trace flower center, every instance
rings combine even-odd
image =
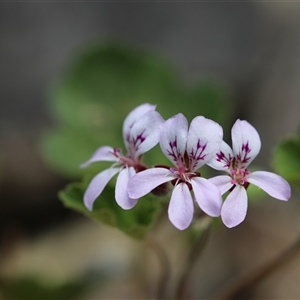
[[[173,168],[169,168],[170,172],[178,178],[173,179],[171,182],[174,186],[181,182],[186,183],[190,190],[192,190],[192,187],[190,183],[190,179],[194,177],[199,177],[201,176],[200,172],[192,172],[187,168],[184,166],[179,166],[181,167]]]
[[[232,178],[231,183],[237,185],[235,184],[245,185],[243,184],[247,183],[247,176],[251,173],[248,170],[244,169],[234,169],[236,170],[231,170],[231,176]]]
[[[183,181],[187,181],[189,177],[188,175],[189,175],[188,169],[183,166],[181,166],[177,168],[170,168],[171,173],[177,176],[179,180]]]
[[[124,167],[133,167],[137,173],[146,169],[146,166],[144,165],[140,162],[140,158],[131,158],[131,157],[128,153],[126,156],[122,155],[121,154],[121,150],[116,148],[114,148],[113,154],[118,160],[117,164],[121,164],[123,168]]]

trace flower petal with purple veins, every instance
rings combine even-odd
[[[226,175],[220,175],[207,179],[213,184],[220,190],[222,196],[225,192],[227,192],[231,187],[232,189],[233,184],[231,183],[232,179],[230,176]]]
[[[247,211],[248,202],[247,199],[247,194],[245,189],[243,186],[237,185],[229,194],[225,200],[221,210],[221,217],[223,222],[226,226],[230,228],[234,227],[238,225],[243,221],[244,221]]]
[[[195,177],[191,179],[191,183],[193,188],[195,199],[199,206],[204,212],[210,216],[215,217],[216,217],[220,216],[221,208],[223,202],[221,196],[221,194],[219,190],[216,186],[206,179],[199,177]]]
[[[83,163],[79,166],[82,168],[84,168],[90,165],[91,163],[99,161],[118,161],[118,159],[114,153],[116,153],[117,150],[109,146],[102,146],[94,152],[94,153],[89,160],[84,163]]]
[[[202,116],[198,116],[193,119],[188,132],[187,145],[186,149],[189,157],[190,163],[190,170],[196,170],[211,160],[216,152],[219,151],[220,147],[223,137],[223,130],[221,126],[217,123],[213,121]]]
[[[93,207],[93,204],[96,199],[102,192],[105,187],[111,178],[120,171],[120,168],[109,168],[96,175],[91,181],[85,192],[84,197],[84,203],[87,208],[87,209],[91,211]]]
[[[246,121],[238,119],[233,126],[231,131],[232,139],[232,146],[233,152],[236,158],[241,162],[243,167],[246,168],[250,164],[260,151],[261,145],[261,141],[258,133],[254,127]]]
[[[185,183],[180,183],[174,187],[171,198],[168,210],[168,215],[170,220],[174,226],[180,230],[184,230],[191,224],[193,217],[194,209],[192,197],[188,187]]]
[[[164,121],[160,114],[156,111],[152,110],[143,115],[143,117],[136,121],[131,128],[127,131],[126,136],[124,141],[127,148],[129,154],[131,158],[135,158],[139,156],[152,148],[159,142],[159,138],[161,130],[161,126]]]
[[[217,170],[229,172],[230,174],[230,168],[234,155],[232,150],[228,144],[223,141],[221,142],[220,148],[213,158],[206,164]]]
[[[130,112],[125,119],[123,124],[123,128],[122,133],[123,131],[123,138],[125,142],[127,134],[135,123],[140,119],[147,113],[150,111],[151,111],[155,110],[156,106],[148,103],[146,103],[137,107]]]
[[[171,162],[177,166],[182,166],[184,163],[184,156],[186,148],[187,137],[188,133],[188,122],[184,115],[180,113],[172,117],[165,122],[162,127],[160,138],[160,143],[161,149],[164,154]]]
[[[130,178],[134,176],[136,173],[133,167],[128,167],[130,168],[124,168],[119,174],[116,182],[115,197],[116,201],[120,207],[127,210],[133,208],[136,204],[138,200],[139,199],[134,199],[129,197],[127,190],[127,186]]]
[[[141,197],[149,193],[159,185],[172,180],[176,178],[168,169],[164,168],[153,168],[140,172],[135,175],[130,179],[127,187],[128,189],[128,193],[130,198],[136,199]]]
[[[249,182],[257,186],[262,189],[271,196],[277,199],[286,201],[290,198],[291,194],[291,188],[287,181],[280,176],[276,174],[270,172],[262,171],[255,171],[248,176],[248,182]]]

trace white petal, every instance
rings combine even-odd
[[[109,146],[102,146],[94,152],[94,153],[89,160],[79,166],[82,168],[84,168],[88,166],[92,163],[98,161],[117,161],[117,157],[113,154],[115,149]]]
[[[280,176],[276,174],[270,172],[262,171],[258,171],[251,173],[248,177],[248,182],[249,182],[257,186],[262,189],[271,196],[280,200],[282,200],[286,201],[290,198],[291,194],[291,188],[288,182]]]
[[[210,216],[215,217],[220,216],[221,208],[223,202],[222,201],[221,194],[219,190],[216,186],[206,179],[199,177],[195,177],[191,179],[191,183],[193,188],[195,199],[199,206],[204,212]]]
[[[185,183],[180,183],[174,187],[174,188],[169,205],[168,212],[169,218],[173,225],[180,230],[184,230],[191,224],[193,217],[194,210],[193,201],[189,189]]]
[[[230,172],[229,168],[234,157],[233,151],[231,149],[228,144],[223,141],[222,142],[220,148],[220,149],[215,155],[207,164],[208,165],[213,168],[217,170],[223,171]]]
[[[221,210],[221,214],[222,220],[225,225],[230,228],[234,227],[240,224],[245,218],[247,211],[247,207],[248,203],[247,198],[247,194],[245,188],[239,185],[237,185],[230,194],[229,194],[224,203]]]
[[[111,168],[103,171],[95,176],[91,181],[85,192],[84,197],[84,203],[88,210],[92,211],[93,204],[96,199],[102,192],[105,187],[109,181],[114,175],[120,171],[120,169],[118,168]]]
[[[127,131],[126,136],[124,139],[125,144],[129,154],[132,158],[137,157],[154,147],[158,143],[161,130],[161,126],[164,121],[160,114],[156,111],[152,110],[143,115],[143,117],[136,121],[131,128]]]
[[[169,170],[164,168],[152,168],[144,171],[140,172],[135,175],[129,180],[128,187],[128,193],[131,198],[136,199],[137,199],[149,193],[150,192],[159,185],[164,183],[170,181],[175,178]]]
[[[186,149],[186,145],[188,132],[188,122],[186,118],[185,118],[183,114],[177,114],[171,118],[166,121],[162,127],[160,138],[160,142],[161,150],[170,161],[177,166],[182,166],[184,163],[184,154]]]
[[[131,168],[124,168],[120,173],[118,176],[116,184],[115,195],[116,201],[121,208],[125,209],[129,209],[133,208],[136,204],[138,200],[139,199],[133,199],[129,197],[127,190],[128,183],[130,178],[136,174],[136,173],[133,167],[129,167]]]
[[[154,110],[155,110],[156,106],[148,103],[146,103],[137,107],[130,112],[125,119],[123,125],[123,134],[124,142],[126,139],[126,135],[130,130],[132,126],[148,112]]]
[[[221,126],[217,123],[213,121],[202,116],[198,116],[193,119],[190,126],[188,134],[187,145],[187,152],[189,156],[190,162],[190,170],[195,170],[199,168],[211,160],[214,156],[219,150],[223,137],[223,130]]]
[[[230,176],[226,175],[220,175],[207,179],[213,184],[220,190],[221,194],[222,195],[230,189],[233,185],[231,182],[232,178]]]
[[[238,119],[233,126],[231,131],[232,139],[232,144],[233,150],[235,157],[240,156],[242,163],[244,167],[248,166],[257,155],[259,153],[261,146],[261,141],[258,133],[254,127],[246,121]]]

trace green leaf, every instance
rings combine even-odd
[[[273,164],[275,170],[288,181],[292,184],[300,188],[300,130],[297,136],[293,137],[287,138],[278,144],[274,151]]]
[[[49,102],[50,108],[59,125],[57,129],[45,134],[41,141],[41,151],[46,161],[56,170],[70,177],[78,177],[83,172],[78,169],[78,165],[87,160],[96,149],[104,145],[110,145],[114,147],[123,148],[122,133],[122,123],[127,114],[136,106],[146,102],[157,104],[157,108],[164,118],[168,118],[179,112],[184,113],[190,120],[197,115],[203,115],[225,125],[233,110],[228,98],[226,90],[221,86],[211,82],[196,84],[191,88],[184,86],[174,68],[166,61],[152,54],[118,44],[108,43],[89,48],[77,57],[71,64],[63,79],[54,87],[51,93]],[[163,163],[164,159],[158,147],[148,158],[150,164]]]
[[[161,207],[161,202],[159,198],[149,195],[140,199],[135,207],[129,210],[124,210],[116,203],[114,195],[114,188],[109,185],[105,188],[99,198],[95,201],[93,209],[91,212],[86,209],[83,203],[83,196],[87,186],[87,181],[79,183],[73,183],[67,186],[64,190],[59,193],[59,197],[66,207],[76,210],[97,221],[99,221],[111,226],[118,228],[130,236],[139,239],[144,238],[148,230],[157,217]]]
[[[53,114],[59,123],[58,128],[45,134],[41,140],[41,151],[45,159],[51,167],[65,175],[76,178],[83,172],[77,168],[79,164],[87,160],[96,149],[104,145],[109,145],[119,148],[123,148],[122,133],[122,123],[127,114],[136,106],[146,102],[155,104],[168,103],[176,98],[183,100],[182,93],[177,74],[169,64],[153,55],[116,44],[106,44],[95,46],[82,53],[71,65],[61,82],[55,86],[51,93],[49,104]],[[154,160],[150,158],[150,163]]]
[[[123,124],[121,116],[125,116],[131,109],[140,104],[145,102],[158,103],[162,101],[171,100],[174,96],[178,95],[179,86],[176,74],[169,64],[152,55],[127,47],[115,44],[103,44],[105,45],[95,46],[89,49],[73,62],[63,80],[52,93],[51,107],[54,114],[58,119],[75,127],[81,126],[90,128],[97,127],[106,127],[113,123]]]

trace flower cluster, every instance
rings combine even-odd
[[[173,189],[168,210],[168,215],[170,220],[177,229],[184,230],[191,224],[194,212],[194,204],[193,197],[203,212],[212,217],[221,216],[223,223],[228,227],[235,227],[244,220],[247,210],[247,195],[246,190],[250,183],[256,185],[273,197],[285,201],[290,198],[291,192],[289,184],[281,177],[273,173],[262,171],[250,172],[247,168],[260,151],[261,143],[258,133],[247,121],[237,120],[232,128],[232,150],[223,140],[223,131],[221,126],[215,122],[202,116],[195,117],[189,125],[187,120],[182,114],[178,114],[165,121],[151,104],[143,104],[134,109],[126,118],[123,125],[123,136],[127,154],[123,155],[121,149],[104,146],[98,149],[87,162],[80,166],[85,167],[96,161],[110,161],[114,162],[111,168],[104,170],[93,178],[84,194],[84,205],[92,211],[93,203],[113,176],[119,173],[116,183],[115,198],[120,207],[124,209],[130,209],[136,205],[138,199],[151,192],[155,193],[159,188],[170,182]],[[142,162],[142,155],[159,143],[164,154],[174,166],[158,165],[148,169]],[[225,171],[227,175],[221,175],[208,179],[203,178],[198,170],[205,164],[219,171]],[[228,195],[223,203],[222,195],[229,191]]]

